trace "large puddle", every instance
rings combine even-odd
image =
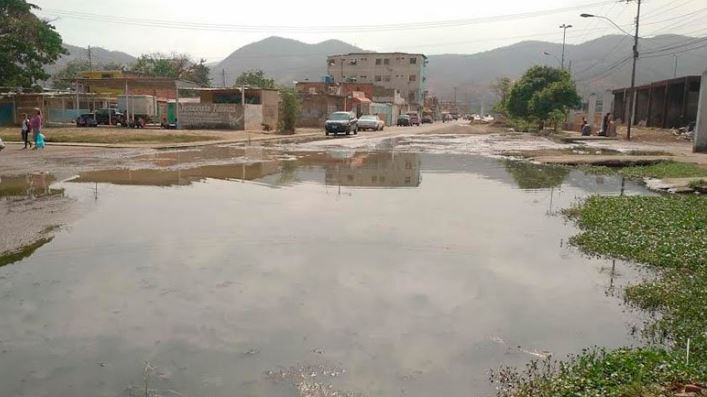
[[[146,396],[207,396],[477,396],[493,394],[487,371],[502,365],[519,365],[550,354],[557,358],[593,345],[614,346],[635,343],[628,331],[637,319],[608,290],[637,276],[631,266],[585,257],[566,243],[577,229],[556,212],[591,194],[647,194],[643,188],[615,177],[588,176],[580,172],[481,157],[386,151],[358,152],[347,150],[285,154],[266,153],[263,149],[220,148],[222,161],[195,166],[203,152],[169,152],[144,159],[159,168],[89,172],[51,186],[76,200],[83,215],[25,259],[0,268],[0,396]]]

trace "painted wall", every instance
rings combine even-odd
[[[178,118],[180,128],[189,129],[221,129],[242,130],[245,128],[244,119],[244,110],[241,105],[231,104],[212,104],[190,103],[180,103]]]

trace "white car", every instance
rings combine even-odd
[[[384,129],[385,123],[376,115],[364,115],[359,118],[358,123],[358,128],[361,130],[365,130],[380,131]]]

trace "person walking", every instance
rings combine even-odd
[[[37,147],[37,141],[41,133],[42,125],[42,121],[41,110],[35,107],[35,112],[34,116],[30,119],[30,126],[32,130],[33,138],[35,145],[35,150]]]
[[[604,118],[602,124],[602,128],[598,135],[601,136],[608,136],[609,134],[609,129],[611,126],[611,113],[607,113]]]
[[[26,113],[25,112],[22,116],[22,121],[21,134],[22,140],[24,144],[24,148],[23,149],[31,148],[32,146],[32,142],[29,138],[29,136],[31,129],[30,119]]]

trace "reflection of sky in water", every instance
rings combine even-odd
[[[486,372],[502,364],[521,364],[533,357],[517,350],[550,351],[560,356],[593,345],[631,344],[626,325],[631,319],[615,299],[604,295],[610,276],[601,270],[612,262],[588,259],[565,245],[567,238],[577,231],[561,217],[546,215],[594,192],[618,194],[621,182],[618,178],[586,176],[573,170],[560,178],[561,185],[518,190],[518,174],[497,160],[458,156],[412,156],[411,168],[418,167],[419,183],[403,189],[374,189],[331,183],[331,167],[352,171],[351,163],[316,161],[287,169],[287,179],[278,171],[259,177],[257,183],[212,179],[167,189],[148,186],[99,185],[98,201],[84,183],[63,183],[68,195],[77,196],[87,213],[29,259],[0,269],[0,385],[1,395],[128,395],[127,387],[141,384],[145,360],[157,369],[152,385],[164,394],[170,389],[186,395],[294,395],[294,389],[265,380],[264,372],[298,364],[326,364],[346,369],[346,375],[334,379],[338,389],[372,395],[476,395],[490,392]],[[383,174],[399,164],[385,156],[359,161],[368,181],[376,168]],[[641,187],[627,183],[627,193],[642,193]],[[621,274],[632,275],[631,269],[621,265]],[[545,171],[523,170],[522,175]]]

